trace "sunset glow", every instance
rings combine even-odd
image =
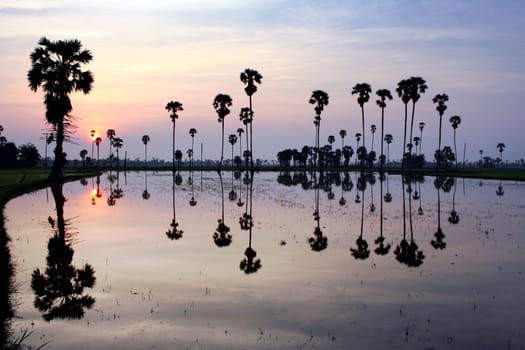
[[[525,93],[525,72],[520,60],[525,50],[520,36],[525,3],[511,0],[502,5],[485,2],[419,2],[407,6],[402,1],[381,2],[338,1],[332,2],[254,1],[249,4],[237,1],[198,1],[193,4],[182,1],[161,1],[146,4],[140,1],[83,3],[58,0],[48,2],[24,1],[3,1],[0,7],[0,41],[2,74],[0,78],[0,122],[7,138],[19,144],[31,142],[41,148],[45,147],[39,138],[46,129],[42,91],[29,91],[26,75],[30,66],[29,55],[42,35],[54,40],[77,38],[95,57],[86,68],[93,72],[95,80],[92,91],[87,95],[78,92],[71,95],[77,127],[73,143],[65,145],[69,159],[78,158],[79,151],[90,146],[84,135],[94,128],[106,144],[105,131],[111,127],[122,139],[129,158],[142,158],[141,136],[146,133],[152,137],[147,151],[153,158],[170,159],[170,121],[164,106],[170,100],[182,101],[184,110],[177,122],[177,148],[184,151],[190,147],[189,128],[197,128],[196,145],[203,143],[204,158],[219,159],[220,129],[211,104],[216,93],[228,93],[233,99],[233,108],[225,123],[226,132],[231,133],[241,126],[238,116],[240,108],[249,104],[238,74],[246,68],[256,68],[264,78],[254,98],[254,157],[273,160],[279,150],[313,144],[313,111],[307,100],[313,90],[322,89],[330,95],[320,132],[322,142],[344,128],[350,136],[360,129],[360,109],[350,89],[358,82],[368,82],[374,90],[388,87],[393,93],[399,80],[412,76],[422,76],[430,87],[418,103],[416,118],[426,123],[428,132],[423,151],[430,159],[437,145],[438,116],[430,99],[443,91],[450,96],[443,136],[443,144],[452,144],[452,132],[447,117],[457,114],[463,118],[458,131],[458,144],[466,147],[466,160],[477,160],[481,148],[490,156],[497,156],[496,143],[507,143],[505,154],[509,161],[523,158],[524,145],[520,129],[512,126],[520,123],[521,98]],[[403,106],[396,95],[385,111],[388,130],[394,137],[395,158],[400,158]],[[380,114],[374,96],[366,106],[367,125],[379,123]],[[101,157],[109,156],[104,148]]]

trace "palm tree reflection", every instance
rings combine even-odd
[[[502,196],[504,195],[504,191],[502,185],[502,180],[500,180],[498,187],[498,189],[496,191],[497,196]],[[481,184],[481,181],[480,182]]]
[[[240,220],[241,229],[249,231],[249,242],[247,247],[244,252],[244,257],[241,261],[239,266],[241,271],[245,271],[245,274],[249,274],[256,273],[262,266],[260,258],[257,258],[257,253],[252,247],[252,242],[253,214],[252,210],[253,208],[253,179],[254,175],[253,171],[246,172],[246,176],[249,180],[247,184],[247,192],[246,209],[243,215]]]
[[[148,200],[150,197],[150,193],[148,192],[147,183],[148,185],[147,174],[147,170],[145,170],[144,173],[145,188],[142,194],[142,198],[145,200]]]
[[[419,267],[423,262],[425,256],[416,243],[413,236],[412,217],[411,207],[412,197],[410,196],[411,190],[411,186],[409,181],[408,183],[407,192],[409,192],[409,214],[408,212],[410,223],[410,242],[407,241],[406,236],[406,215],[407,217],[406,208],[405,181],[404,176],[401,176],[402,183],[403,203],[403,238],[399,244],[395,249],[394,252],[397,261],[410,267]]]
[[[313,215],[316,222],[316,227],[315,225],[313,236],[308,239],[309,244],[312,250],[319,252],[327,248],[328,241],[326,236],[324,236],[320,226],[320,216],[319,205],[320,199],[319,197],[320,185],[323,181],[323,173],[321,170],[319,177],[319,183],[317,180],[317,172],[313,172],[313,176],[314,202],[315,209]]]
[[[450,213],[450,215],[448,219],[449,223],[454,224],[458,224],[460,219],[458,214],[455,210],[455,201],[457,184],[456,179],[452,179],[454,180],[454,187],[452,205],[452,209]]]
[[[183,232],[183,230],[179,228],[179,224],[176,219],[176,189],[175,182],[176,184],[175,172],[172,172],[172,199],[173,217],[172,221],[171,221],[169,229],[165,233],[168,238],[172,240],[177,240],[183,237],[184,230]]]
[[[197,205],[197,200],[195,199],[194,190],[194,184],[193,167],[190,171],[189,179],[189,183],[191,187],[191,197],[189,201],[190,206],[192,206],[192,207]]]
[[[110,169],[110,172],[108,176],[108,180],[110,181],[110,194],[107,200],[108,207],[109,206],[114,206],[116,203],[116,201],[124,196],[124,192],[123,191],[120,187],[120,172],[121,171],[117,170],[117,174],[116,176],[112,174]],[[113,189],[113,184],[116,179],[116,187],[117,188]]]
[[[437,191],[437,218],[438,224],[436,232],[434,234],[435,239],[431,240],[431,244],[434,249],[441,249],[441,250],[445,249],[447,244],[444,240],[445,239],[445,235],[442,230],[441,225],[441,208],[440,193],[441,189],[446,181],[446,178],[442,177],[436,177],[434,181],[434,186]]]
[[[367,241],[363,237],[364,212],[365,202],[364,192],[366,189],[366,183],[367,181],[365,172],[361,172],[357,182],[357,191],[361,191],[361,215],[360,234],[356,241],[357,248],[350,248],[351,253],[354,258],[364,260],[368,258],[370,254],[370,250],[368,249],[368,245]]]
[[[232,241],[232,235],[228,232],[230,232],[230,228],[225,224],[224,217],[224,190],[222,177],[221,170],[218,171],[221,189],[221,218],[218,219],[218,226],[215,230],[213,235],[213,239],[215,243],[218,247],[226,247],[230,245]]]
[[[380,255],[384,255],[388,254],[391,247],[391,245],[389,244],[385,244],[385,239],[383,235],[383,223],[384,219],[383,210],[383,185],[385,178],[384,173],[380,174],[380,233],[379,237],[376,238],[375,243],[379,246],[374,250],[376,254]]]
[[[71,233],[68,229],[68,224],[64,218],[64,207],[65,199],[62,193],[62,184],[54,184],[51,189],[55,200],[57,217],[55,228],[55,221],[50,220],[55,234],[49,240],[48,244],[47,267],[43,273],[38,268],[32,272],[31,286],[35,294],[34,306],[43,313],[44,320],[49,321],[56,319],[82,319],[86,309],[90,309],[95,304],[95,299],[89,295],[83,294],[85,288],[93,288],[96,280],[94,268],[86,262],[82,268],[77,268],[72,265],[74,250],[72,246],[73,238]]]

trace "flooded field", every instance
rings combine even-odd
[[[525,254],[525,183],[429,177],[410,178],[388,175],[351,173],[257,173],[252,177],[245,173],[183,172],[174,177],[171,172],[113,173],[28,194],[8,202],[5,213],[17,293],[12,329],[16,334],[28,330],[31,334],[24,343],[54,349],[384,349],[525,349]]]

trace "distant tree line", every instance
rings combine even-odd
[[[31,143],[24,144],[18,147],[14,142],[10,142],[3,134],[3,126],[0,125],[0,168],[32,167],[36,166],[39,162],[41,158],[37,148]]]

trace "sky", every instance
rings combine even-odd
[[[250,103],[238,75],[246,68],[256,69],[264,77],[253,97],[253,158],[274,159],[280,150],[314,144],[314,111],[309,99],[314,90],[326,90],[330,99],[322,115],[320,130],[321,145],[331,135],[336,136],[336,145],[340,146],[339,130],[345,129],[348,135],[344,143],[356,146],[354,134],[361,131],[361,110],[351,90],[356,83],[368,82],[374,90],[388,88],[394,96],[385,109],[385,132],[394,135],[390,158],[399,160],[402,150],[404,106],[395,93],[398,81],[415,75],[426,79],[428,89],[417,104],[414,123],[425,122],[422,149],[430,161],[438,143],[439,118],[431,99],[440,92],[450,96],[442,127],[442,145],[453,145],[453,131],[448,120],[451,115],[459,115],[462,121],[457,131],[458,154],[461,160],[466,144],[466,160],[478,160],[482,149],[485,156],[499,157],[496,145],[502,141],[506,145],[503,158],[511,162],[525,158],[521,101],[525,96],[525,42],[523,38],[525,4],[522,0],[490,1],[372,0],[368,1],[252,0],[199,1],[167,0],[142,1],[0,0],[0,123],[4,128],[3,136],[19,145],[31,142],[44,154],[42,135],[47,129],[42,89],[34,92],[29,89],[26,75],[31,66],[29,56],[43,35],[51,40],[78,39],[95,57],[85,68],[93,72],[95,80],[92,91],[87,95],[78,92],[71,95],[77,127],[72,142],[64,145],[69,159],[77,158],[81,149],[91,150],[89,131],[93,129],[102,137],[101,158],[110,152],[105,130],[112,128],[123,141],[129,159],[144,158],[142,135],[149,134],[148,158],[171,159],[172,124],[165,106],[171,100],[182,102],[184,108],[176,122],[176,148],[185,151],[192,146],[189,128],[197,128],[196,149],[203,143],[204,159],[220,159],[221,131],[212,103],[216,94],[225,93],[233,98],[232,112],[225,119],[226,138],[240,127],[239,110]],[[371,147],[370,124],[378,125],[374,148],[379,149],[381,115],[374,93],[365,107],[366,146]],[[231,145],[225,143],[225,156],[231,155]]]

